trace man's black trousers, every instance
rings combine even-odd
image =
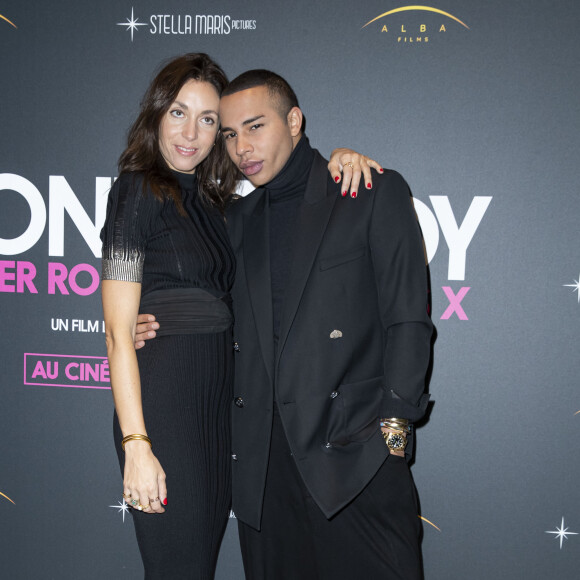
[[[240,540],[245,571],[247,580],[418,580],[422,577],[420,546],[421,523],[419,518],[415,488],[405,459],[390,455],[370,483],[350,504],[328,521],[309,494],[297,469],[289,448],[279,415],[275,412],[261,527],[261,532],[239,521]]]

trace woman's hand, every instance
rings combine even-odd
[[[372,189],[371,167],[383,174],[383,170],[380,164],[366,156],[346,148],[338,148],[333,151],[328,166],[328,170],[336,183],[340,183],[342,174],[342,196],[344,197],[350,192],[351,198],[356,198],[360,182],[361,174],[364,178],[365,188]]]
[[[145,341],[149,339],[155,338],[156,334],[155,330],[159,329],[159,323],[156,322],[154,316],[149,314],[138,314],[137,319],[136,330],[134,344],[135,349],[140,349],[145,345]]]
[[[141,292],[141,283],[113,280],[103,280],[101,289],[105,322],[107,350],[110,370],[111,386],[120,427],[124,434],[147,434],[142,405],[140,376],[136,353],[134,348],[136,324]],[[129,506],[150,513],[163,513],[167,498],[165,474],[157,458],[153,455],[149,441],[131,437],[124,445],[125,459],[123,490],[123,496]]]
[[[124,487],[123,496],[129,506],[145,513],[165,513],[164,507],[167,503],[167,490],[165,473],[157,459],[154,455],[148,443],[144,441],[134,440],[125,443],[125,452]]]

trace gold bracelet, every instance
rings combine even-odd
[[[388,432],[381,431],[383,438],[384,438],[386,442],[389,436],[389,435],[393,434],[402,436],[405,440],[407,439],[407,435],[405,432],[396,430],[398,431],[390,430],[392,431],[386,431]]]
[[[381,418],[380,420],[384,422],[393,422],[408,425],[409,423],[408,419],[392,417],[393,418]]]
[[[149,437],[145,435],[139,434],[132,434],[125,436],[122,440],[122,446],[123,452],[125,449],[125,444],[130,441],[133,440],[142,440],[147,442],[150,446],[152,449],[152,443]]]
[[[381,423],[381,426],[389,428],[398,429],[408,432],[410,430],[408,426],[408,425],[402,423],[391,421],[385,421]]]
[[[386,429],[394,432],[398,432],[403,433],[407,436],[410,432],[409,428],[404,428],[399,426],[395,426],[391,424],[384,424],[380,426],[382,429]]]
[[[401,430],[406,433],[410,433],[409,422],[407,419],[393,418],[381,418],[380,423],[381,427],[397,430]]]

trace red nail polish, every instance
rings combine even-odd
[[[162,502],[164,506],[166,506],[168,502],[167,498],[164,498]]]
[[[381,167],[379,170],[380,173],[383,173],[384,171],[383,167],[382,169]]]
[[[367,187],[369,190],[372,186],[370,182],[368,184],[367,182]]]
[[[340,179],[341,178],[337,176],[334,178],[336,183],[338,183]]]
[[[345,189],[342,193],[342,195],[344,198],[347,194],[347,192]]]
[[[357,192],[355,191],[354,190],[351,194],[351,196],[353,199],[357,197]]]

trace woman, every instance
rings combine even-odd
[[[124,479],[123,497],[134,510],[136,532],[147,579],[212,578],[230,506],[229,408],[231,399],[232,363],[231,316],[229,298],[235,267],[222,212],[236,186],[236,173],[218,136],[220,94],[228,82],[222,69],[205,54],[187,54],[173,60],[162,69],[147,90],[138,117],[129,132],[128,145],[119,160],[119,177],[111,190],[103,232],[103,274],[102,293],[111,381],[116,410],[114,422],[115,443]],[[133,345],[138,311],[154,313],[162,328],[152,346],[136,352]],[[168,507],[167,481],[171,491],[171,508]]]

